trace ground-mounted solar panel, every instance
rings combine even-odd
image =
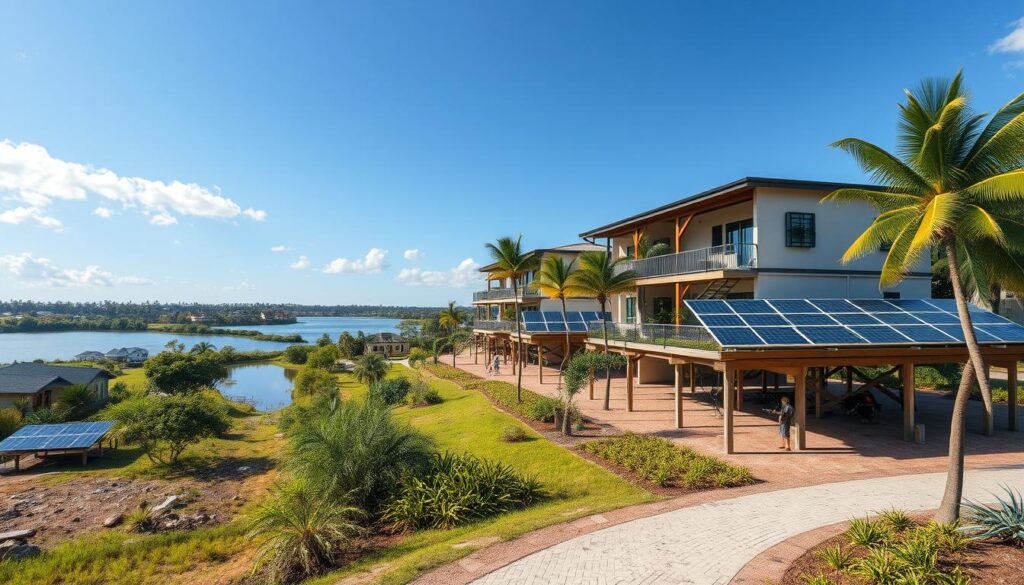
[[[764,341],[760,339],[750,327],[708,327],[709,331],[716,337],[723,346],[751,346],[764,345]]]
[[[931,343],[959,341],[932,326],[931,325],[895,325],[892,327],[915,342]]]
[[[696,314],[702,315],[707,314],[730,314],[734,313],[727,303],[721,300],[693,300],[686,302],[690,309]]]
[[[766,344],[773,345],[805,345],[809,343],[807,339],[798,333],[793,327],[788,326],[778,327],[771,326],[767,327],[753,327],[755,332]]]
[[[780,299],[778,300],[772,300],[768,301],[779,313],[815,313],[821,311],[805,299]]]
[[[880,321],[871,315],[864,313],[835,313],[830,315],[835,320],[841,324],[846,325],[876,325],[880,324]]]
[[[789,325],[781,315],[775,314],[745,314],[741,317],[749,326],[784,326]]]
[[[800,333],[813,343],[818,345],[849,344],[854,344],[865,343],[864,339],[858,336],[849,329],[841,326],[806,326],[797,328]]]
[[[774,313],[775,311],[765,300],[738,299],[729,301],[729,304],[736,313],[745,314],[751,314]]]
[[[741,327],[746,325],[742,319],[736,315],[711,314],[703,316],[703,320],[705,325],[713,327]]]
[[[112,428],[113,423],[109,421],[96,421],[92,422],[70,423],[47,425],[27,425],[0,442],[0,452],[17,452],[50,450],[55,451],[73,449],[82,449],[90,447],[100,440]]]
[[[793,325],[804,326],[814,326],[835,325],[837,322],[827,315],[820,313],[795,313],[782,315]]]

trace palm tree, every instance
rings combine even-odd
[[[353,374],[357,380],[370,386],[383,379],[391,365],[383,355],[375,353],[370,353],[356,358],[353,370]]]
[[[216,345],[206,341],[202,341],[197,343],[191,348],[190,353],[199,354],[207,352],[216,350]]]
[[[566,296],[577,296],[579,292],[574,286],[575,274],[575,259],[567,263],[562,256],[549,256],[543,260],[540,268],[531,286],[549,298],[559,300],[562,308],[563,320],[566,320]],[[570,335],[568,327],[566,327],[565,336],[565,354],[559,368],[559,387],[561,387],[562,374],[569,356],[570,340]]]
[[[624,259],[613,260],[607,251],[592,251],[581,254],[579,258],[581,268],[575,273],[574,287],[580,295],[596,299],[600,303],[602,316],[605,353],[608,352],[607,314],[606,307],[608,299],[613,295],[629,292],[636,289],[636,274],[630,270],[617,270],[617,265]],[[610,371],[606,371],[606,382],[604,402],[603,406],[604,410],[610,410],[610,388],[611,376]]]
[[[518,289],[520,280],[537,266],[537,259],[533,254],[523,253],[521,245],[522,235],[517,238],[505,237],[499,239],[494,243],[485,244],[493,260],[493,268],[489,270],[490,278],[503,279],[511,279],[515,312],[514,318],[518,347],[522,348],[522,336],[520,320],[520,310]],[[517,402],[522,402],[522,367],[519,366],[517,380]]]
[[[456,305],[456,301],[449,301],[447,308],[442,310],[438,315],[438,324],[442,327],[449,330],[450,333],[458,329],[465,321],[465,315]]]
[[[882,288],[896,284],[932,246],[941,247],[945,252],[953,292],[970,359],[964,378],[976,377],[988,415],[992,415],[991,392],[983,358],[973,328],[963,285],[962,261],[969,261],[964,254],[1011,255],[1024,250],[1024,224],[1020,220],[1024,197],[1024,93],[1014,98],[990,118],[971,112],[960,72],[951,80],[927,80],[914,92],[906,91],[907,102],[900,105],[900,129],[897,156],[861,139],[847,138],[832,144],[852,155],[882,188],[844,188],[827,195],[823,201],[842,202],[868,202],[881,212],[845,253],[841,261],[849,262],[890,245],[879,282]],[[948,522],[957,519],[962,491],[964,410],[954,412],[950,436],[950,462],[946,493],[935,519]],[[1021,276],[999,264],[1001,280],[1014,281]],[[970,390],[970,384],[962,383],[957,396]]]

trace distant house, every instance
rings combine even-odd
[[[260,319],[266,321],[286,321],[294,319],[291,314],[285,311],[276,310],[274,311],[265,311],[260,313]]]
[[[141,364],[148,358],[149,354],[147,350],[137,347],[123,347],[121,348],[114,348],[105,353],[104,357],[113,361],[135,365]]]
[[[105,355],[103,352],[90,350],[91,351],[85,351],[76,355],[75,358],[76,361],[85,362],[93,362],[105,359]]]
[[[189,321],[192,323],[199,323],[204,324],[215,323],[218,321],[215,317],[207,315],[204,313],[190,313],[188,316]]]
[[[377,333],[366,337],[364,354],[368,354],[375,353],[387,356],[394,356],[405,355],[409,349],[409,342],[397,334],[386,333]]]
[[[73,385],[85,385],[92,391],[95,398],[100,401],[105,401],[108,396],[108,381],[114,377],[103,369],[89,367],[61,366],[29,362],[21,362],[0,368],[0,408],[12,406],[15,400],[22,398],[30,398],[33,409],[49,407],[57,400],[63,388]]]

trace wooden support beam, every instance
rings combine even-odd
[[[1014,360],[1007,365],[1008,414],[1008,429],[1011,431],[1019,431],[1018,420],[1018,412],[1019,408],[1018,401],[1018,380],[1017,363]]]
[[[744,381],[745,375],[745,370],[738,370],[736,377],[736,386],[735,390],[736,394],[736,408],[741,411],[743,407]]]
[[[725,369],[723,381],[723,426],[724,450],[726,454],[730,454],[734,453],[734,427],[733,423],[734,409],[734,395],[732,391],[735,375],[735,371],[730,368]]]
[[[675,417],[675,428],[679,429],[683,428],[683,403],[682,399],[683,365],[674,365],[674,395]]]
[[[543,384],[543,355],[544,347],[542,343],[538,343],[537,366],[538,364],[538,379],[540,384]]]
[[[795,378],[794,399],[794,404],[796,423],[796,434],[794,448],[797,450],[806,450],[806,420],[807,402],[806,390],[807,368],[799,368]]]
[[[983,402],[983,416],[982,420],[983,424],[983,434],[987,436],[992,436],[994,433],[994,413],[989,409],[985,407]],[[985,364],[985,375],[991,385],[991,369],[990,365],[987,361]]]
[[[824,395],[826,383],[825,381],[823,368],[814,368],[814,375],[815,407],[815,417],[819,419],[823,417],[824,401]]]
[[[632,412],[633,410],[633,397],[635,370],[635,362],[634,357],[627,357],[626,387],[627,411]]]
[[[903,432],[905,441],[914,441],[915,411],[916,406],[915,401],[915,367],[913,363],[906,363],[901,365],[901,384],[903,416]]]
[[[595,384],[595,379],[596,371],[591,370],[589,378],[589,399],[594,400],[595,398],[594,394]]]
[[[691,362],[689,365],[689,378],[690,392],[695,394],[696,388],[695,365]]]

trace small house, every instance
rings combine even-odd
[[[0,408],[12,406],[15,400],[22,398],[30,398],[33,409],[50,407],[58,398],[62,389],[74,385],[84,385],[91,390],[96,400],[105,401],[108,396],[108,381],[114,377],[101,368],[52,365],[32,362],[21,362],[0,368]]]
[[[149,356],[148,350],[138,347],[123,347],[121,348],[113,348],[104,354],[105,358],[114,361],[131,365],[138,365],[143,363]]]
[[[364,354],[377,353],[388,357],[406,355],[409,350],[409,342],[402,337],[396,334],[384,332],[371,335],[365,338],[365,345]]]
[[[99,351],[89,350],[90,351],[85,351],[76,355],[75,358],[76,361],[85,362],[93,362],[105,359],[105,354]]]

